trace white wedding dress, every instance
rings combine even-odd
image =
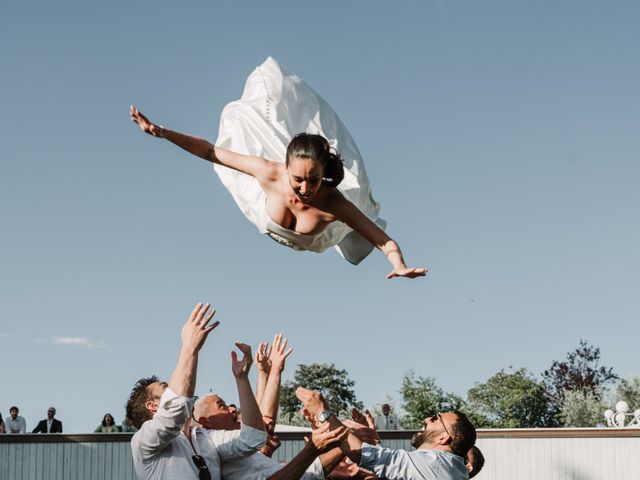
[[[217,146],[242,154],[257,156],[284,164],[288,144],[295,134],[303,132],[321,135],[340,153],[344,163],[345,173],[344,178],[337,188],[368,217],[382,228],[386,228],[386,222],[378,217],[380,205],[373,199],[362,158],[350,134],[331,107],[319,95],[297,76],[288,72],[274,59],[270,57],[251,73],[247,80],[241,98],[228,104],[224,109],[221,116]],[[266,195],[256,179],[251,176],[215,163],[214,169],[242,212],[260,231],[282,244],[297,250],[321,252],[332,246],[349,262],[357,265],[372,251],[373,245],[342,222],[334,221],[323,232],[313,235],[304,235],[282,227],[271,220],[266,212]]]

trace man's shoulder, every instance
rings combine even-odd
[[[418,449],[409,453],[416,456],[421,456],[424,461],[435,466],[437,470],[446,472],[451,478],[459,479],[468,478],[468,471],[464,459],[458,455],[453,453],[441,450],[423,449]]]

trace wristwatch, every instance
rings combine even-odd
[[[323,411],[319,414],[318,419],[321,423],[323,423],[329,420],[330,416],[333,415],[332,412],[328,411]]]

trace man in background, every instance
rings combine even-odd
[[[389,404],[386,403],[382,405],[382,415],[378,416],[375,421],[377,429],[382,431],[389,430],[399,430],[400,428],[397,417],[391,414],[391,409]]]
[[[47,418],[40,421],[32,433],[62,433],[63,431],[62,422],[54,418],[57,410],[53,407],[49,407],[47,414]]]
[[[12,406],[10,409],[10,415],[5,421],[6,432],[11,434],[26,433],[26,421],[23,417],[18,415],[19,411],[18,406]]]

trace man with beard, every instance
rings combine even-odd
[[[465,455],[474,444],[476,439],[476,432],[474,426],[462,412],[453,412],[439,413],[424,419],[424,429],[412,437],[412,446],[417,449],[410,452],[371,445],[364,442],[352,433],[342,447],[344,453],[360,466],[375,473],[380,479],[399,480],[467,480],[469,476],[465,461]],[[328,409],[321,393],[298,387],[296,394],[307,410],[322,422],[328,422],[332,429],[341,426],[340,421]]]

